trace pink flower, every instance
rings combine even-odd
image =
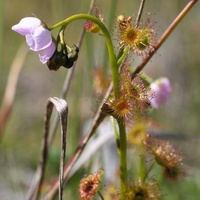
[[[156,109],[159,108],[160,105],[166,102],[169,97],[169,96],[171,92],[171,86],[170,82],[167,78],[163,77],[151,83],[150,87],[151,89],[148,96],[149,96],[150,104],[151,102],[152,107]]]
[[[32,51],[42,51],[39,55],[40,61],[44,64],[51,58],[54,53],[56,49],[56,47],[55,43],[54,43],[50,32],[45,26],[38,18],[32,17],[28,17],[21,19],[21,21],[17,24],[12,27],[12,30],[26,37],[26,41],[28,45]]]

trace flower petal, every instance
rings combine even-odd
[[[160,105],[165,103],[169,97],[170,94],[172,89],[171,90],[171,85],[169,80],[166,78],[164,77],[157,80],[150,85],[151,89],[149,96],[149,99],[153,108],[158,109]],[[153,98],[152,96],[153,93]]]
[[[27,34],[26,37],[26,41],[28,45],[29,45],[31,50],[35,51],[39,51],[44,49],[51,45],[52,41],[52,37],[50,31],[43,27],[44,26],[40,26],[36,28],[32,34]]]
[[[27,17],[22,19],[21,20],[18,24],[17,24],[13,26],[12,25],[12,30],[24,36],[31,33],[33,30],[41,25],[41,20],[37,19],[39,18],[31,17]]]
[[[43,52],[39,54],[40,61],[44,64],[48,62],[48,61],[53,55],[56,49],[56,46],[54,42],[52,42],[50,46],[46,48]]]

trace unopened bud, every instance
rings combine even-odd
[[[65,64],[67,58],[65,54],[63,52],[59,52],[57,50],[49,60],[47,63],[47,65],[50,70],[54,70],[56,71],[62,66]]]

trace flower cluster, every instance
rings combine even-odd
[[[117,19],[119,30],[119,40],[121,49],[123,47],[129,46],[131,50],[135,53],[139,55],[142,55],[147,54],[152,50],[155,43],[155,37],[156,33],[152,23],[150,23],[149,17],[147,20],[145,24],[134,24],[132,18],[133,17],[125,17],[124,15],[120,15]]]
[[[40,61],[44,64],[51,58],[54,53],[56,49],[56,46],[54,42],[50,32],[46,26],[46,25],[41,22],[42,21],[37,18],[33,17],[28,17],[24,18],[17,24],[12,27],[12,31],[13,30],[22,35],[25,36],[26,40],[27,43],[31,50],[41,52],[39,55]]]

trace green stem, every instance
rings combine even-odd
[[[113,29],[113,24],[114,26],[113,19],[116,14],[118,1],[119,0],[111,0],[109,14],[109,16],[107,20],[108,30],[111,32]],[[108,64],[107,59],[108,61],[108,55],[106,49],[104,49],[103,64],[103,70],[105,75],[106,73],[106,68]]]
[[[152,164],[151,165],[148,169],[147,171],[146,169],[146,173],[143,179],[144,182],[147,178],[150,172],[153,168],[155,164],[155,162]]]
[[[88,14],[77,14],[72,16],[60,22],[49,28],[50,31],[57,28],[61,26],[65,26],[65,27],[72,22],[77,20],[84,19],[89,20],[97,24],[103,33],[104,36],[106,41],[108,52],[110,60],[110,64],[111,68],[112,76],[113,83],[115,96],[118,97],[119,95],[119,81],[118,68],[116,56],[114,51],[114,47],[109,33],[107,29],[103,23],[97,18]]]
[[[128,45],[124,50],[123,48],[123,53],[122,55],[120,51],[120,54],[118,56],[117,63],[119,67],[123,61],[126,57],[130,49],[130,48]]]
[[[104,198],[102,194],[98,191],[98,195],[99,195],[101,200],[104,200]]]
[[[115,117],[110,117],[113,129],[115,137],[116,143],[117,148],[118,156],[120,155],[120,140],[118,132],[116,126],[116,122],[114,118]]]
[[[120,199],[124,199],[124,194],[125,188],[127,184],[127,158],[126,151],[127,147],[126,138],[126,134],[124,122],[122,119],[119,119],[118,122],[119,129],[120,141],[120,149],[119,153],[120,167],[120,195]]]
[[[145,154],[145,150],[143,144],[142,144],[139,146],[140,156],[139,171],[139,177],[142,182],[144,181],[146,174],[146,164],[145,166],[146,161]]]

